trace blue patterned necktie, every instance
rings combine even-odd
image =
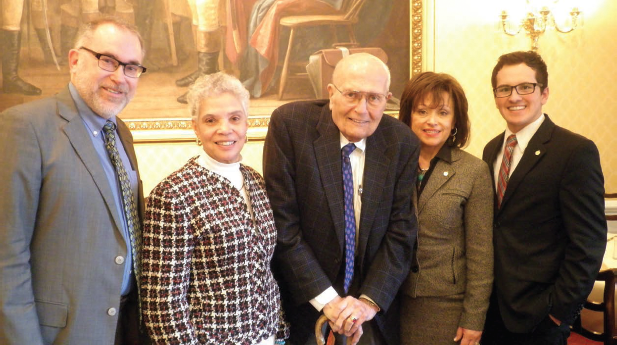
[[[117,173],[121,189],[123,203],[123,207],[130,239],[131,248],[131,252],[133,260],[133,268],[137,282],[138,292],[139,294],[139,285],[140,269],[138,252],[137,248],[140,248],[140,228],[139,219],[131,188],[130,181],[123,164],[116,146],[116,138],[115,136],[116,124],[111,121],[107,121],[103,128],[105,135],[105,145],[109,156]]]
[[[349,143],[342,148],[342,168],[344,192],[345,224],[345,267],[344,290],[347,294],[354,273],[355,245],[356,227],[354,208],[354,200],[353,177],[349,155],[354,151],[356,147],[353,143]]]

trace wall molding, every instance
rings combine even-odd
[[[158,143],[181,142],[189,142],[195,140],[195,135],[192,128],[192,120],[189,118],[169,118],[167,119],[153,119],[137,120],[129,119],[123,120],[131,131],[136,143]],[[248,116],[249,129],[247,133],[249,140],[264,141],[270,120],[270,116]]]
[[[610,199],[605,199],[605,213],[608,219],[609,216],[611,220],[617,220],[617,199],[612,198]]]

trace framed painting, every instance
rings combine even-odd
[[[395,99],[387,110],[395,114],[398,109],[398,98],[411,74],[422,70],[423,52],[423,0],[213,0],[217,7],[198,8],[195,0],[25,0],[20,20],[15,18],[21,32],[18,67],[19,77],[41,89],[41,95],[31,96],[17,92],[0,94],[0,111],[14,105],[55,94],[69,82],[69,71],[65,61],[78,24],[101,13],[111,13],[135,22],[144,37],[147,54],[144,63],[148,70],[140,79],[137,94],[119,116],[129,125],[137,142],[169,142],[193,140],[188,106],[178,101],[187,91],[186,84],[179,81],[197,71],[203,72],[205,62],[207,71],[219,70],[237,76],[251,93],[249,116],[249,138],[263,141],[272,111],[281,104],[292,101],[314,99],[321,96],[306,75],[306,66],[314,52],[340,45],[364,48],[380,48],[385,52],[392,76],[391,90]],[[306,20],[323,15],[340,17],[349,21],[332,25],[317,25],[296,27],[292,36],[290,22]],[[292,77],[282,79],[283,66]],[[288,80],[281,92],[281,79]],[[5,18],[11,17],[2,9]]]

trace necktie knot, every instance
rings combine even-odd
[[[513,134],[509,136],[506,141],[506,146],[508,147],[512,147],[516,146],[517,142],[517,139],[515,134]]]
[[[115,132],[116,128],[116,124],[113,122],[108,120],[105,124],[103,128],[104,133],[107,135],[108,135],[111,133]]]
[[[348,143],[347,145],[343,146],[342,151],[343,157],[345,157],[345,158],[349,157],[351,153],[355,150],[356,147],[354,143]]]

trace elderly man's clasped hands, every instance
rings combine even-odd
[[[348,342],[354,345],[358,343],[363,333],[362,324],[366,321],[371,321],[378,311],[377,307],[369,304],[369,303],[351,296],[344,297],[344,298],[338,296],[324,306],[323,311],[324,315],[329,319],[329,324],[333,332],[339,333],[348,337]]]

